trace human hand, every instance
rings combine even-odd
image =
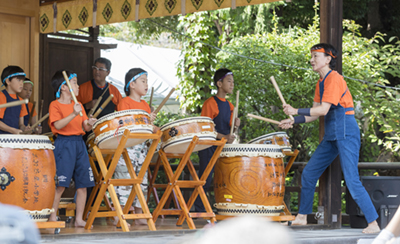
[[[234,125],[236,126],[234,127],[239,127],[240,125],[240,118],[236,118],[235,121]]]
[[[237,138],[235,137],[237,136],[233,135],[227,134],[229,135],[225,135],[222,137],[227,139],[227,143],[229,144],[233,143],[233,141]]]
[[[88,122],[87,122],[89,126],[93,126],[94,124],[97,120],[97,118],[92,118],[92,117],[88,119]]]
[[[283,111],[284,111],[286,115],[296,115],[298,110],[298,109],[293,108],[292,106],[288,104],[284,104],[283,107]]]
[[[74,105],[74,111],[73,112],[75,116],[79,114],[81,111],[82,113],[82,108],[80,104],[81,103],[77,103],[75,104]]]
[[[156,115],[153,111],[151,114],[150,112],[150,121],[152,125],[156,117]]]
[[[282,128],[283,129],[288,129],[293,127],[293,123],[295,122],[290,119],[286,119],[281,121],[280,122],[278,126]]]

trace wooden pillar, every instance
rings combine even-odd
[[[320,178],[319,181],[319,206],[324,206],[324,216],[325,224],[331,226],[331,228],[341,228],[341,170],[339,157],[337,157]],[[342,35],[343,29],[342,25],[343,15],[343,0],[320,0],[320,42],[332,44],[338,51],[336,69],[340,73],[342,73]],[[320,117],[319,122],[319,133],[320,141],[322,140],[324,133],[324,117]]]

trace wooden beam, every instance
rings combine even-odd
[[[319,181],[319,205],[324,207],[324,216],[325,224],[331,226],[331,228],[341,228],[341,175],[341,170],[339,158],[337,157],[320,178]],[[336,69],[340,73],[342,73],[342,35],[343,29],[342,25],[343,13],[343,0],[320,0],[320,42],[332,44],[338,51]],[[320,117],[319,124],[319,133],[320,141],[322,140],[324,133],[324,117]]]

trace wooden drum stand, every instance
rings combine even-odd
[[[128,219],[147,219],[147,223],[150,230],[154,231],[156,230],[153,219],[148,207],[143,193],[140,186],[150,163],[152,157],[160,140],[162,134],[161,130],[153,134],[148,134],[130,133],[129,130],[125,130],[117,149],[100,149],[95,145],[93,148],[97,161],[100,167],[100,171],[96,178],[96,184],[91,194],[85,210],[85,217],[90,208],[90,214],[86,224],[85,229],[90,229],[96,217],[111,217],[118,216],[119,220],[119,224],[124,232],[128,232],[129,228],[126,221]],[[148,139],[153,140],[141,169],[137,176],[132,165],[125,146],[126,143],[129,138],[144,139]],[[121,155],[123,156],[131,179],[112,179],[116,167]],[[125,205],[124,209],[122,209],[115,191],[114,186],[128,186],[133,185],[132,190]],[[141,214],[128,214],[136,194],[144,212]],[[107,204],[108,200],[105,196],[107,189],[114,205],[114,210]],[[106,211],[99,212],[101,203],[103,199],[106,199]],[[89,207],[92,205],[94,198],[95,200],[93,206]],[[106,160],[104,160],[103,155],[105,155]]]

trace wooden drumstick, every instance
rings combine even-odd
[[[259,116],[251,114],[247,114],[247,116],[253,118],[265,121],[271,123],[276,124],[280,124],[280,122],[278,121],[267,118],[266,118]]]
[[[271,75],[270,79],[274,87],[277,92],[279,97],[283,104],[284,105],[286,104],[285,100],[279,88],[277,83],[276,82],[273,75],[272,77]],[[293,122],[294,120],[294,119],[292,115],[289,115],[289,117]]]
[[[38,118],[41,118],[43,113],[43,107],[44,101],[42,98],[40,106],[39,114]]]
[[[33,103],[32,111],[31,109],[30,114],[28,121],[28,125],[32,123],[33,114],[35,110],[36,102],[35,100]]]
[[[235,107],[233,112],[232,122],[230,134],[231,136],[233,133],[233,132],[235,125],[235,121],[236,117],[238,117],[239,98],[239,94],[240,92],[238,89],[236,96],[236,105],[235,103],[236,107]]]
[[[175,88],[172,88],[168,95],[166,96],[154,112],[156,114],[157,114],[168,100],[169,98],[175,90]]]
[[[44,116],[38,121],[33,125],[32,125],[30,130],[22,132],[21,134],[29,134],[33,132],[34,128],[35,128],[46,119],[49,117],[49,113],[48,113]]]
[[[154,91],[154,87],[152,87],[151,90],[151,94],[149,102],[149,106],[151,109],[153,97]]]
[[[0,109],[3,108],[5,108],[17,106],[24,104],[26,104],[30,101],[27,99],[23,99],[25,100],[21,100],[5,103],[0,105]]]
[[[101,95],[97,100],[95,104],[90,111],[88,115],[90,118],[91,114],[92,116],[93,114],[99,105],[103,97],[103,96],[108,89],[109,88],[109,84],[107,87]]]
[[[98,115],[99,117],[99,115],[108,104],[112,99],[114,96],[115,95],[111,94],[110,95],[99,108],[93,116],[93,118],[97,118]]]
[[[69,89],[72,97],[76,105],[77,103],[78,105],[78,102],[75,95],[71,85],[68,77],[66,71],[63,71],[62,73]],[[83,114],[82,112],[81,112],[79,114],[82,118]]]

